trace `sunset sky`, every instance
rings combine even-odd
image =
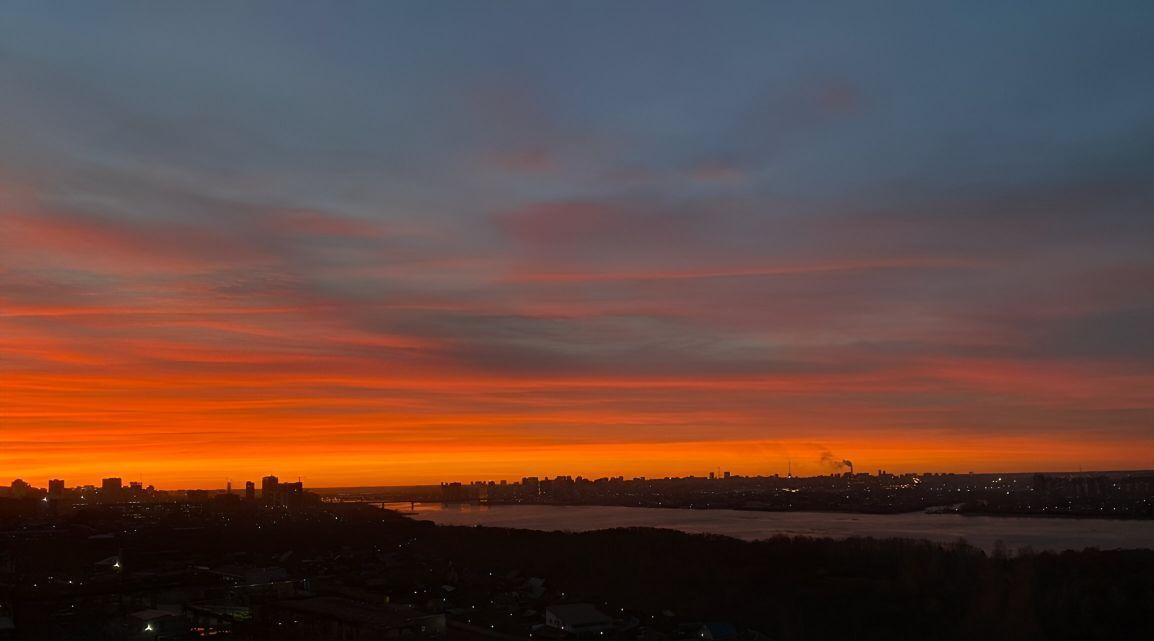
[[[1154,468],[1154,2],[931,3],[553,2],[130,3],[16,1],[0,6],[0,483],[59,477],[74,485],[113,475],[166,487],[221,486],[275,473],[314,486],[406,484],[543,475],[700,475],[719,469],[744,474],[831,473],[831,460],[853,459],[859,471],[990,471]]]

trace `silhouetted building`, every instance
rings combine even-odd
[[[279,483],[278,477],[271,475],[262,478],[262,501],[269,504],[274,504],[276,501],[277,491]]]
[[[442,501],[446,503],[451,503],[464,502],[468,500],[468,496],[467,489],[459,482],[454,482],[450,483],[441,483]]]
[[[304,496],[303,483],[299,481],[294,483],[279,483],[277,488],[276,503],[286,505],[296,505],[300,504]]]
[[[522,491],[525,498],[531,500],[536,500],[540,494],[540,479],[537,477],[523,477],[521,480]]]
[[[63,496],[65,488],[65,484],[64,480],[58,479],[50,479],[48,485],[48,493],[50,497],[57,498]]]
[[[255,501],[255,483],[251,481],[247,481],[245,485],[245,501]]]
[[[1043,474],[1039,473],[1035,473],[1033,477],[1033,482],[1032,486],[1034,491],[1040,493],[1045,493],[1047,490],[1047,477]]]
[[[122,479],[118,477],[110,477],[102,480],[101,490],[104,497],[108,499],[113,499],[119,497],[123,488]]]
[[[297,506],[312,503],[319,502],[319,496],[312,493],[305,492],[301,481],[290,483],[279,483],[277,476],[267,476],[262,479],[262,502],[268,505],[288,505]]]

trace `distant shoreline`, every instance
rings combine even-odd
[[[840,512],[773,512],[744,510],[656,508],[645,510],[634,507],[594,505],[497,504],[488,509],[442,507],[426,505],[411,513],[402,508],[392,513],[442,526],[453,526],[577,532],[639,528],[674,530],[692,534],[715,535],[749,541],[771,539],[779,536],[830,539],[860,538],[926,540],[947,546],[960,539],[991,553],[1000,548],[1058,551],[1089,548],[1108,549],[1154,549],[1154,520],[1088,519],[964,518],[987,516],[983,514],[928,514],[921,512],[894,514],[875,514]]]
[[[1068,476],[1075,477],[1154,474],[1154,469],[1119,469],[1115,470],[1048,471],[986,472],[929,472],[933,474],[964,476],[974,475],[979,476],[1021,477],[1037,474],[1058,477]],[[441,483],[414,483],[416,484],[393,485],[337,486],[310,488],[310,491],[324,495],[332,495],[342,493],[356,494],[379,493],[389,493],[406,490],[440,491]],[[706,480],[702,477],[647,477],[646,481],[655,482],[674,480]],[[771,475],[733,477],[750,480],[784,478]],[[816,475],[812,476],[793,476],[798,480],[805,480],[825,478],[831,475]]]
[[[936,515],[951,515],[979,517],[983,516],[996,517],[1090,520],[1129,521],[1153,521],[1154,517],[1081,514],[963,510],[936,512],[929,512],[933,508],[893,511],[839,510],[833,509],[799,509],[795,510],[745,507],[715,506],[656,505],[650,504],[627,505],[618,503],[531,503],[509,502],[451,502],[420,500],[399,500],[397,501],[382,501],[388,503],[434,503],[444,505],[574,507],[610,507],[712,511],[719,510],[768,513],[807,514],[849,514],[879,516],[919,514]]]

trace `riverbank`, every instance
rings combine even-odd
[[[978,516],[1024,518],[1113,520],[1130,521],[1154,521],[1154,515],[1114,514],[1102,511],[1097,513],[1082,513],[1017,511],[1009,509],[993,509],[965,504],[945,505],[936,505],[924,507],[883,509],[872,507],[861,509],[823,509],[819,507],[800,509],[789,509],[770,507],[732,506],[689,504],[648,504],[644,503],[628,504],[609,502],[585,502],[581,503],[549,503],[544,505],[570,507],[586,506],[601,507],[620,507],[656,509],[721,510],[779,513],[813,513],[874,515],[937,514],[956,514],[964,516]],[[513,501],[486,501],[482,504],[495,506],[537,505]],[[438,501],[414,501],[434,503]],[[468,502],[479,505],[483,502]]]
[[[629,528],[582,532],[547,532],[499,527],[440,526],[430,529],[422,539],[422,553],[444,555],[456,568],[468,568],[482,580],[493,582],[517,569],[519,576],[541,577],[564,598],[595,603],[608,611],[636,613],[656,629],[667,621],[722,621],[757,631],[770,639],[1072,639],[1148,638],[1154,629],[1145,606],[1154,589],[1154,550],[992,554],[958,542],[944,545],[900,539],[776,537],[758,542],[648,528]],[[508,620],[503,612],[494,612],[494,621]]]
[[[1001,548],[1061,551],[1089,548],[1108,549],[1154,549],[1154,520],[1050,519],[1028,517],[912,513],[883,515],[834,512],[771,512],[744,510],[660,508],[654,507],[523,505],[484,505],[417,503],[412,518],[444,525],[476,525],[546,531],[588,531],[627,527],[651,527],[700,534],[718,534],[749,541],[782,536],[801,536],[838,539],[865,537],[925,540],[948,544],[963,540],[988,552]]]

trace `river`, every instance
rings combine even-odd
[[[488,526],[550,531],[586,531],[624,527],[650,527],[670,529],[691,533],[711,533],[749,540],[763,539],[778,535],[842,538],[857,536],[921,539],[949,543],[962,539],[973,545],[991,552],[999,540],[1010,550],[1028,547],[1038,550],[1145,548],[1154,548],[1154,521],[1055,518],[1049,517],[1003,517],[916,513],[889,515],[806,512],[767,512],[728,510],[702,510],[606,506],[484,505],[417,503],[412,518],[448,525]],[[395,505],[399,511],[408,512],[410,504]]]

